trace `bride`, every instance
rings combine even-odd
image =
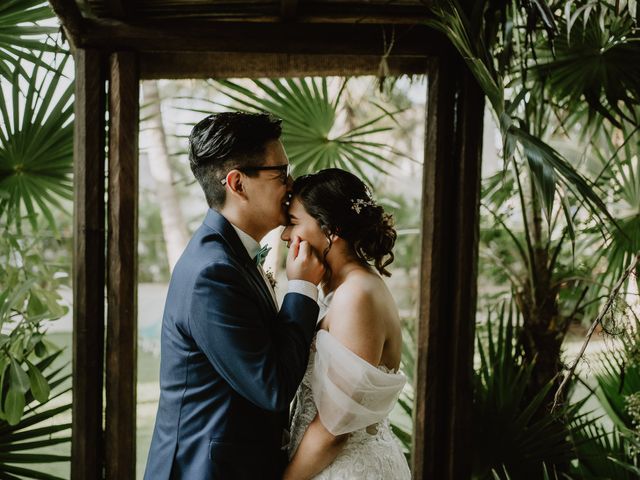
[[[387,417],[406,381],[399,369],[402,346],[400,321],[394,301],[380,275],[390,275],[385,267],[393,261],[392,250],[396,237],[391,217],[373,201],[365,184],[351,173],[338,169],[329,169],[298,178],[293,185],[293,196],[289,211],[290,221],[281,238],[289,244],[296,237],[307,241],[323,258],[327,272],[323,284],[324,298],[319,317],[318,328],[306,373],[296,395],[291,427],[290,462],[284,474],[284,480],[337,480],[410,479],[409,468],[398,443],[391,431]]]

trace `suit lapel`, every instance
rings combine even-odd
[[[248,253],[234,229],[228,220],[218,212],[210,208],[204,221],[205,225],[217,232],[231,249],[235,256],[240,262],[247,274],[248,279],[258,293],[264,303],[266,303],[273,312],[277,312],[277,306],[274,302],[271,293],[268,288],[253,259],[250,258]]]

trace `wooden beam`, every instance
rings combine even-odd
[[[421,272],[420,315],[418,334],[418,358],[416,370],[412,471],[416,479],[457,480],[471,478],[471,448],[470,444],[472,395],[473,353],[475,324],[476,284],[482,127],[484,103],[482,92],[452,52],[446,57],[432,59],[428,75],[428,90],[426,148],[423,178],[423,226]]]
[[[310,55],[338,55],[347,53],[353,55],[381,55],[388,50],[388,39],[394,38],[391,55],[422,57],[440,52],[445,40],[442,35],[423,25],[325,24],[310,24],[292,23],[285,26],[281,24],[186,21],[164,22],[150,22],[139,24],[87,19],[85,33],[80,41],[80,45],[109,50],[132,49],[141,52],[168,51],[181,52],[264,53]]]
[[[75,1],[76,0],[49,0],[49,4],[56,15],[60,20],[65,33],[65,35],[73,50],[79,45],[79,38],[81,37],[83,30],[83,17]]]
[[[345,76],[368,75],[378,75],[381,59],[381,55],[302,55],[270,54],[189,52],[185,53],[169,52],[150,52],[141,54],[140,59],[141,79],[211,78],[240,78],[322,76],[341,75]],[[424,74],[427,69],[427,59],[423,57],[398,57],[393,55],[387,58],[390,75],[411,74]]]
[[[280,2],[281,12],[280,12],[282,20],[289,22],[293,20],[296,16],[298,7],[298,0],[281,0]]]
[[[105,241],[105,143],[106,73],[102,55],[97,51],[78,49],[75,55],[74,186],[73,335],[72,385],[73,393],[71,479],[78,480],[101,478],[104,463],[102,414],[103,398],[103,380],[105,261],[104,253]]]
[[[110,59],[109,117],[110,121],[109,136],[108,231],[108,291],[106,389],[106,478],[110,480],[135,478],[136,414],[137,312],[137,243],[138,159],[139,83],[137,55],[133,52],[116,52]]]
[[[110,17],[124,20],[132,18],[134,14],[135,10],[135,0],[106,0],[105,4]]]

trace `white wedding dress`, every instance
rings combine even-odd
[[[334,435],[350,434],[337,458],[324,471],[312,478],[320,480],[410,480],[411,476],[407,463],[398,441],[392,432],[387,416],[395,404],[407,378],[402,373],[391,371],[383,366],[374,367],[344,346],[326,330],[319,330],[314,340],[306,373],[297,392],[292,418],[289,458],[293,457],[308,426],[318,413],[323,426]],[[331,295],[321,305],[320,318],[324,317]]]

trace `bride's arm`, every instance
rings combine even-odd
[[[336,292],[326,318],[331,335],[350,350],[369,363],[377,365],[380,359],[385,339],[384,327],[379,321],[373,311],[372,300],[367,293],[359,290],[344,289]],[[313,477],[329,466],[341,451],[349,434],[335,436],[324,427],[317,414],[305,432],[298,448],[284,474],[283,480],[305,480]],[[333,312],[336,312],[336,320],[331,319]]]
[[[332,435],[322,424],[317,414],[315,419],[310,423],[296,452],[284,473],[283,480],[305,480],[311,478],[319,473],[332,463],[342,449],[344,444],[349,434],[337,436]]]

